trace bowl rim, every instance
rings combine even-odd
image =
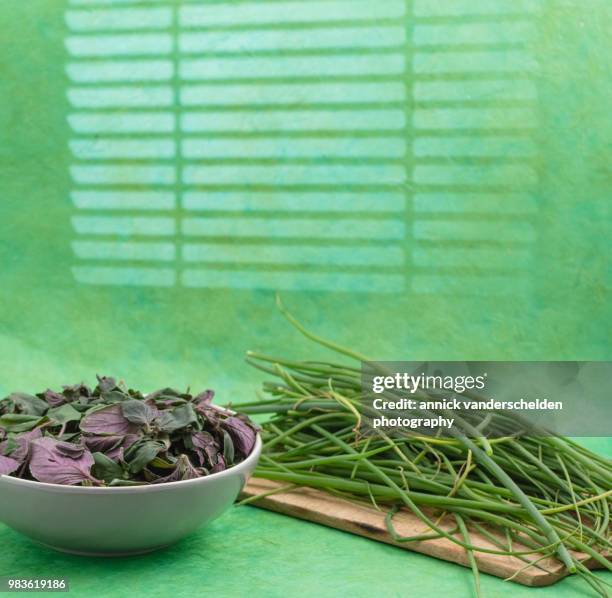
[[[211,480],[217,480],[239,474],[255,466],[259,458],[262,447],[261,435],[257,432],[254,446],[250,454],[241,462],[225,470],[197,478],[172,482],[134,486],[103,487],[95,486],[79,486],[48,483],[18,478],[8,475],[0,475],[0,484],[7,483],[28,488],[77,494],[109,494],[113,493],[124,494],[163,491],[168,491],[178,487],[186,487],[190,485],[204,484]]]

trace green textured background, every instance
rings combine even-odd
[[[220,402],[241,401],[253,396],[261,377],[245,369],[241,358],[246,348],[307,357],[312,349],[292,332],[273,306],[273,290],[199,289],[76,285],[69,268],[73,265],[69,165],[73,162],[68,148],[65,3],[32,0],[0,4],[0,334],[1,392],[19,389],[31,391],[84,379],[90,382],[96,372],[123,377],[133,386],[151,389],[163,385],[217,388]],[[304,291],[283,293],[284,300],[306,324],[329,337],[359,348],[377,359],[485,360],[610,359],[610,167],[612,51],[610,40],[610,3],[606,0],[546,0],[537,22],[538,34],[528,50],[538,59],[537,152],[529,161],[539,180],[533,193],[538,210],[527,219],[537,236],[522,278],[529,284],[516,284],[511,271],[486,269],[487,264],[454,267],[444,273],[466,275],[465,284],[439,288],[439,292],[390,294]],[[0,525],[0,575],[68,576],[75,595],[121,596],[133,594],[190,596],[203,593],[230,596],[320,595],[469,596],[471,589],[470,571],[330,530],[246,507],[234,510],[194,537],[160,553],[141,558],[101,561],[58,555],[37,547]],[[570,579],[550,589],[530,590],[485,576],[483,583],[486,596],[580,596],[582,586]],[[476,230],[486,230],[493,215],[467,215]],[[610,439],[589,439],[589,446],[612,456]],[[408,277],[420,268],[408,261],[404,273]],[[502,215],[500,222],[512,229],[514,218]],[[409,181],[403,188],[409,198],[414,188]],[[410,228],[411,209],[404,214]]]

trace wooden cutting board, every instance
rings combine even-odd
[[[465,549],[444,538],[417,542],[402,543],[394,541],[388,532],[385,523],[385,513],[367,505],[352,502],[316,489],[300,487],[259,498],[252,503],[256,506],[345,531],[448,561],[468,566]],[[527,563],[517,557],[496,555],[479,552],[474,555],[481,571],[503,578],[513,577],[513,581],[529,586],[543,586],[552,584],[567,576],[567,571],[557,559],[549,558],[540,561],[534,566],[524,569]],[[394,518],[394,526],[399,536],[411,536],[430,532],[425,525],[409,511],[400,511]],[[243,491],[241,497],[248,498],[282,488],[284,484],[253,477]],[[493,549],[498,548],[485,537],[473,531],[470,536],[475,545]],[[595,569],[598,563],[589,559],[584,554],[575,554],[587,567]],[[449,520],[443,521],[440,526],[447,530],[452,529],[455,524]],[[514,550],[528,550],[515,543]],[[537,559],[540,555],[526,555],[527,559]]]

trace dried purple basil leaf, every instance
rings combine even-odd
[[[0,456],[0,475],[8,475],[16,471],[21,466],[20,462],[13,458],[4,456]]]
[[[56,450],[60,455],[76,460],[80,459],[83,455],[87,449],[84,445],[64,442],[58,442],[56,445]]]
[[[113,377],[109,377],[96,375],[98,381],[97,390],[99,394],[111,391],[117,388],[117,382]]]
[[[193,398],[193,403],[197,405],[207,406],[211,405],[213,399],[215,394],[213,390],[208,389],[199,394]]]
[[[201,475],[198,471],[193,465],[187,455],[180,455],[178,459],[177,470],[182,471],[182,475],[181,479],[184,480],[193,479],[201,477]]]
[[[26,461],[30,452],[30,444],[35,440],[42,437],[41,430],[37,428],[31,431],[22,433],[13,438],[16,445],[10,454],[10,457],[22,463]]]
[[[222,420],[222,418],[225,414],[225,412],[216,408],[214,405],[208,406],[201,404],[195,406],[195,410],[201,417],[206,422],[213,428],[218,428]]]
[[[256,433],[252,427],[240,418],[232,415],[221,423],[222,428],[230,434],[236,451],[237,456],[244,458],[250,454],[255,444],[256,438]]]
[[[127,420],[124,416],[120,404],[113,404],[91,412],[86,415],[81,422],[80,429],[84,432],[92,434],[128,434],[135,433],[139,427]]]
[[[188,436],[193,447],[198,448],[205,449],[211,446],[219,448],[214,438],[210,433],[203,431],[199,431],[189,434]]]
[[[178,458],[174,471],[165,477],[161,477],[151,483],[157,484],[180,481],[198,478],[202,476],[200,474],[190,461],[187,455],[182,454]]]
[[[48,389],[42,393],[36,395],[47,402],[49,406],[54,407],[58,407],[62,405],[67,403],[67,397],[62,394],[55,392],[50,389]]]
[[[148,402],[131,399],[121,403],[121,408],[123,415],[129,422],[140,425],[147,426],[151,424],[155,418],[159,416],[160,414],[153,401]]]
[[[120,446],[124,437],[121,435],[83,435],[83,441],[84,443],[92,453],[99,452],[106,454]]]
[[[204,466],[206,464],[213,466],[217,464],[220,457],[222,457],[220,447],[211,434],[207,432],[195,432],[189,436],[189,442],[192,446],[194,451],[198,457],[200,466]]]
[[[117,460],[122,452],[132,446],[140,437],[135,434],[129,434],[125,435],[88,436],[83,436],[83,441],[92,453],[97,452],[103,453],[108,457],[112,459]]]
[[[226,466],[225,461],[223,456],[219,454],[218,457],[217,463],[210,468],[210,473],[216,473],[222,471],[226,469]]]
[[[79,447],[81,451],[72,449],[77,446],[68,443],[60,442],[48,437],[42,437],[31,442],[31,456],[29,466],[30,471],[33,477],[40,482],[69,485],[78,485],[85,481],[98,482],[91,474],[91,468],[94,463],[93,455],[83,447]]]

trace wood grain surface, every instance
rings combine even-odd
[[[366,504],[356,503],[316,489],[300,487],[261,497],[252,503],[256,506],[287,515],[324,525],[448,561],[468,566],[466,553],[463,548],[445,538],[414,542],[397,542],[389,535],[385,522],[386,513]],[[555,558],[545,558],[529,568],[526,562],[517,557],[489,554],[478,551],[475,555],[480,571],[517,582],[529,586],[544,586],[553,584],[568,574],[562,564]],[[399,536],[412,536],[429,532],[425,525],[411,512],[402,510],[393,518],[394,526]],[[241,494],[242,498],[250,498],[282,488],[284,484],[259,478],[252,478]],[[475,530],[471,535],[472,543],[485,548],[498,549],[493,543]],[[597,569],[597,563],[580,554],[574,554],[590,568]],[[440,526],[448,531],[454,527],[453,521],[443,519]],[[528,560],[537,560],[542,555],[526,555]],[[527,549],[516,543],[513,548],[518,551]]]

